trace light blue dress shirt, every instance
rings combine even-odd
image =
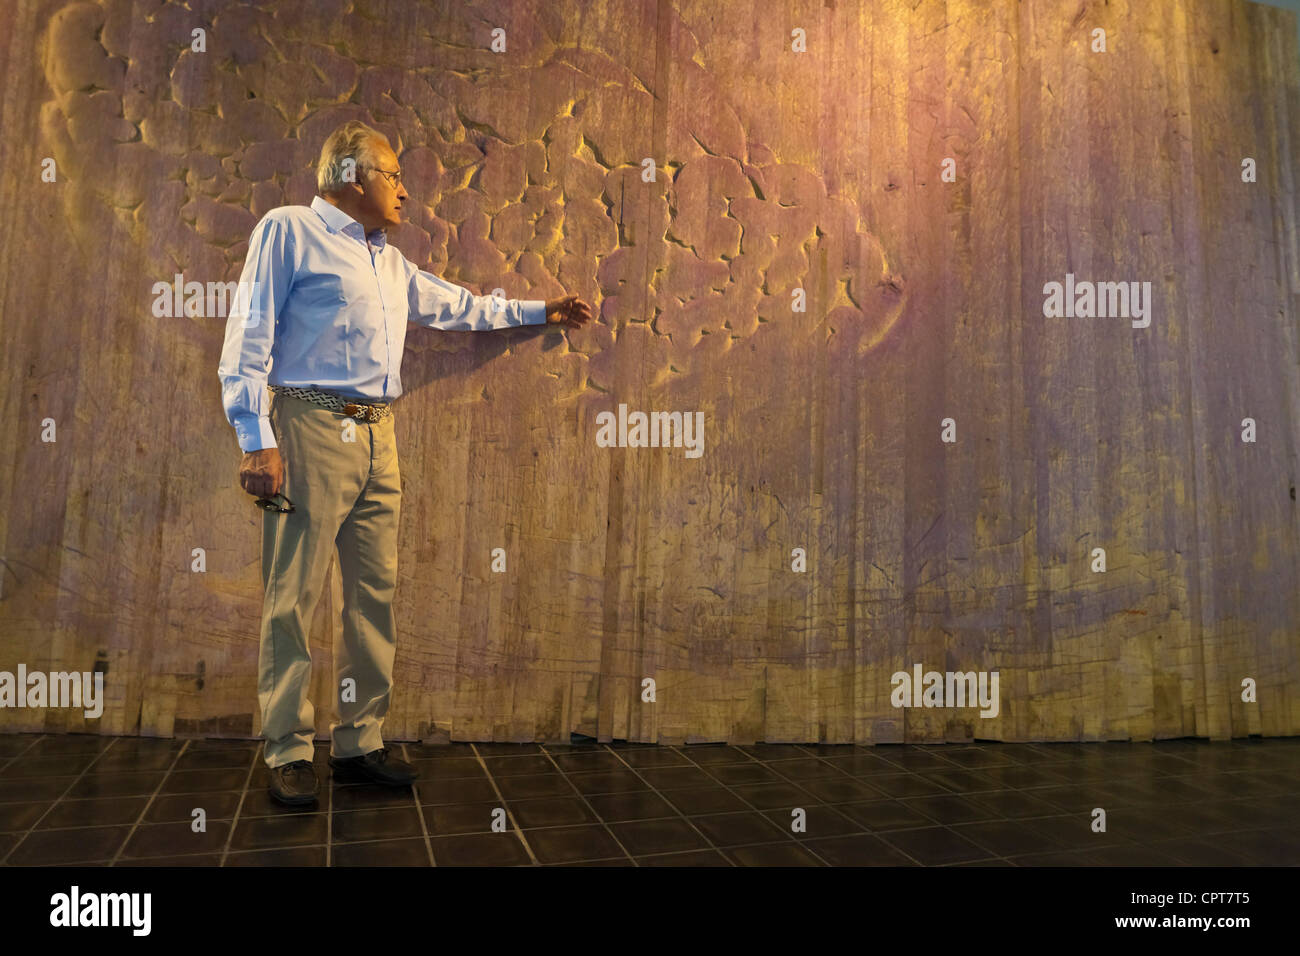
[[[366,402],[393,401],[402,394],[400,367],[407,322],[441,330],[484,331],[546,323],[545,300],[501,299],[476,295],[415,266],[395,247],[389,247],[382,229],[366,235],[362,224],[318,195],[309,207],[290,205],[270,210],[252,230],[240,284],[252,293],[229,313],[219,371],[225,411],[244,453],[277,446],[270,423],[267,384],[321,388]]]

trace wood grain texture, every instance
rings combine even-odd
[[[0,730],[256,736],[260,515],[237,485],[238,447],[222,413],[216,373],[226,318],[154,318],[154,282],[237,280],[252,227],[269,208],[311,202],[319,144],[341,122],[360,117],[391,137],[413,202],[390,240],[418,265],[474,290],[535,299],[578,293],[601,317],[582,331],[443,333],[409,327],[395,414],[403,481],[396,681],[386,740],[550,740],[895,742],[1269,736],[1300,733],[1300,559],[1295,492],[1300,441],[1299,65],[1294,14],[1238,0],[1111,2],[663,2],[435,4],[326,0],[258,4],[19,1],[0,36],[5,154],[0,408],[8,428],[0,487],[0,669],[89,670],[101,653],[108,667],[106,712],[0,709]],[[1091,281],[1150,281],[1155,302],[1149,329],[1120,318],[1044,318],[1043,285],[1070,274]],[[891,674],[924,668],[1000,673],[1000,713],[890,706]],[[597,447],[597,414],[629,410],[703,412],[705,450]],[[337,566],[311,626],[318,728],[327,737],[340,604]],[[489,52],[491,26],[506,28],[507,52]],[[207,30],[207,53],[188,50],[193,27]],[[1257,160],[1258,183],[1241,182],[1242,158]],[[57,161],[57,183],[39,181],[44,157]],[[1244,417],[1257,420],[1258,442],[1240,441]],[[1240,701],[1245,677],[1258,682],[1258,703]],[[956,419],[957,442],[940,442],[942,419]],[[806,549],[807,573],[791,571],[791,549]],[[1106,573],[1090,570],[1092,548],[1106,549]],[[657,702],[640,701],[644,677],[656,680]],[[1093,29],[1106,30],[1107,53],[1091,51]],[[807,53],[792,51],[792,29],[806,30]],[[206,550],[206,572],[191,571],[193,548]]]

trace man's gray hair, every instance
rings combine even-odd
[[[363,181],[361,167],[377,167],[378,161],[374,148],[375,140],[388,144],[388,140],[383,134],[358,120],[353,120],[336,129],[326,140],[322,148],[317,169],[317,187],[319,193],[324,194],[341,190],[350,183]],[[345,178],[345,170],[351,165],[344,162],[349,159],[356,161],[351,178]]]

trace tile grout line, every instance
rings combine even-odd
[[[651,789],[649,790],[666,803],[700,835],[712,849],[725,859],[733,867],[738,866],[735,862],[723,852],[723,848],[716,846],[710,838],[706,835],[684,814],[677,808],[676,804],[667,797],[664,792],[656,788],[642,777],[632,765],[622,758],[618,751],[608,747],[608,745],[604,745],[611,753],[640,779]],[[718,779],[718,785],[732,796],[739,800],[747,806],[751,808],[749,812],[757,812],[761,817],[763,814],[741,795],[736,793],[728,786]],[[688,761],[689,765],[693,766],[712,777],[702,766],[696,763],[679,750],[676,746],[668,745],[667,749]],[[821,856],[810,850],[806,852],[809,852],[826,866],[831,866]],[[724,848],[726,849],[733,849],[748,845],[771,845],[776,843],[775,839],[769,844],[753,844],[737,845]],[[789,841],[799,846],[799,842],[792,837],[788,837]],[[734,812],[747,812],[745,811],[731,811]],[[684,790],[689,788],[679,788]]]
[[[94,758],[87,765],[68,786],[61,795],[57,797],[38,819],[28,828],[4,857],[0,859],[0,865],[5,865],[13,855],[39,825],[40,821],[50,814],[96,763],[105,754],[112,748],[119,738],[111,737],[108,745],[95,754]],[[46,736],[42,735],[38,740],[33,742],[33,747]]]
[[[411,785],[411,789],[417,815],[419,819],[430,867],[437,867],[432,848],[430,835],[420,799],[418,795],[418,779]],[[409,763],[412,759],[409,753],[407,743],[403,742],[402,747],[403,759]]]
[[[1220,834],[1228,835],[1274,828],[1278,826],[1276,820],[1265,826],[1240,826],[1236,829],[1217,830],[1212,833],[1200,833],[1194,828],[1185,833],[1157,838],[1124,836],[1125,843],[1090,847],[1063,844],[1057,847],[1034,851],[1029,853],[1018,853],[1011,857],[994,853],[961,831],[960,827],[994,823],[1003,823],[1018,827],[1032,821],[1050,818],[1068,818],[1076,816],[1078,812],[1051,804],[1057,812],[1031,817],[1011,817],[1003,815],[992,819],[945,823],[905,801],[924,800],[932,797],[954,797],[970,800],[978,804],[980,795],[996,792],[1016,793],[1033,797],[1035,789],[1051,789],[1055,788],[1078,789],[1094,788],[1103,791],[1109,786],[1139,785],[1139,794],[1143,785],[1158,788],[1160,781],[1201,776],[1225,784],[1235,779],[1248,780],[1248,775],[1255,773],[1269,773],[1270,767],[1238,768],[1204,764],[1186,760],[1174,754],[1168,754],[1178,760],[1188,764],[1187,773],[1156,771],[1153,776],[1149,767],[1139,768],[1138,773],[1122,773],[1116,777],[1105,777],[1072,786],[1069,782],[1048,784],[1029,788],[1017,787],[991,777],[988,782],[996,784],[997,790],[983,790],[977,791],[951,790],[949,785],[928,781],[942,789],[943,793],[930,795],[896,796],[881,791],[880,802],[887,800],[907,807],[934,823],[921,826],[903,827],[882,831],[873,830],[849,819],[851,823],[860,828],[862,832],[853,836],[872,835],[878,838],[885,837],[892,833],[923,829],[939,828],[969,841],[991,855],[973,860],[959,860],[948,863],[932,864],[939,867],[949,867],[967,863],[998,861],[1007,862],[1017,866],[1015,859],[1030,858],[1047,854],[1083,854],[1116,850],[1150,850],[1175,860],[1179,859],[1176,855],[1162,848],[1162,844],[1187,839],[1203,839]],[[673,750],[691,766],[703,771],[714,780],[717,788],[730,794],[751,809],[747,811],[726,811],[725,813],[755,812],[766,818],[766,813],[741,796],[730,786],[717,779],[705,768],[714,767],[738,766],[749,763],[763,767],[777,776],[786,784],[803,789],[806,785],[780,771],[779,765],[788,759],[765,760],[737,746],[732,746],[741,759],[732,762],[700,764],[675,747],[660,748]],[[125,740],[130,738],[111,738],[107,747],[95,754],[88,765],[52,804],[8,851],[6,858],[13,853],[50,813],[69,802],[68,795],[100,762],[103,757],[113,751],[119,740]],[[1180,805],[1190,807],[1207,798],[1219,803],[1235,804],[1264,799],[1276,801],[1286,799],[1293,791],[1284,790],[1261,795],[1256,793],[1239,793],[1230,788],[1224,793],[1206,792],[1203,796],[1195,799],[1184,799]],[[185,754],[193,751],[188,750],[191,741],[187,740],[180,750],[172,759],[171,764],[164,772],[162,781],[147,801],[145,808],[118,849],[109,865],[116,865],[121,861],[122,853],[139,826],[143,825],[144,818]],[[869,782],[873,774],[853,775],[837,766],[835,758],[814,752],[805,751],[803,756],[789,759],[794,760],[813,759],[828,765],[840,776],[870,786]],[[983,772],[1001,767],[1011,768],[1022,767],[1032,768],[1039,765],[1018,761],[1013,758],[1011,763],[982,767],[959,764],[949,760],[957,768],[956,772],[979,775]],[[43,741],[58,739],[51,735],[37,735],[19,754],[5,760],[0,766],[8,769],[22,756],[39,747]],[[630,857],[630,853],[612,833],[608,822],[593,811],[587,794],[578,792],[577,796],[600,823],[604,826],[626,857]],[[559,768],[555,759],[557,755],[542,748],[542,754],[546,756],[562,778],[576,791],[572,777],[588,771],[566,771]],[[890,764],[898,768],[896,774],[923,780],[927,779],[925,775],[948,772],[942,769],[910,770],[903,766]],[[506,810],[510,813],[509,802],[502,797],[495,777],[488,771],[484,760],[477,747],[472,746],[471,750],[492,783],[497,796],[501,798]],[[592,748],[593,752],[614,753],[617,761],[632,771],[633,776],[646,783],[640,772],[620,757],[621,751],[615,751],[607,744]],[[245,777],[244,787],[235,817],[236,822],[242,813],[249,784],[256,767],[255,758]],[[714,850],[735,849],[753,846],[768,846],[777,845],[776,840],[741,844],[721,848],[714,845],[712,840],[704,837],[706,843]],[[1158,812],[1156,806],[1127,803],[1115,807],[1140,814]],[[421,827],[426,839],[426,848],[432,858],[431,840],[425,823],[419,798],[415,795],[417,814],[421,819]],[[829,803],[811,792],[812,797],[818,801],[816,805],[825,807],[839,816],[847,816],[844,812],[838,809],[838,804]],[[514,816],[510,814],[513,824],[534,863],[536,858]],[[221,865],[225,865],[226,857],[232,852],[231,848],[234,826],[234,822],[222,852]],[[692,850],[674,851],[666,853],[645,854],[646,857],[665,857],[695,852],[705,847]],[[647,784],[647,791],[672,805],[665,795],[673,791],[664,791]],[[332,824],[327,826],[327,865],[330,860],[330,850],[333,845]],[[801,846],[816,858],[821,859],[818,854],[805,846],[798,839],[786,836],[789,841]],[[673,812],[698,831],[689,818],[673,805]],[[354,842],[386,842],[393,840],[410,839],[410,837],[394,837],[373,841],[349,841]],[[85,829],[81,827],[56,827],[47,829],[51,831]],[[164,856],[204,856],[208,853],[190,854],[164,854]],[[1070,758],[1063,764],[1050,764],[1067,768],[1076,758]],[[890,847],[911,859],[909,854],[890,843]],[[1127,766],[1121,757],[1114,765],[1123,769]],[[333,813],[331,789],[329,816],[331,822]],[[612,791],[609,795],[616,796],[629,791]],[[555,827],[533,829],[557,829],[571,825],[566,824]],[[839,778],[812,778],[813,782]],[[57,754],[52,756],[81,756],[81,754]],[[799,753],[803,745],[790,745]],[[779,824],[772,824],[775,830],[783,832]],[[618,857],[602,857],[601,860],[622,859]],[[1088,765],[1090,770],[1098,765],[1089,761]],[[644,819],[674,819],[671,816]],[[632,858],[633,865],[640,865],[636,859]],[[1176,767],[1176,771],[1183,771],[1184,767]],[[280,816],[267,813],[267,817]],[[678,790],[698,789],[687,787]],[[596,862],[590,860],[573,862]],[[365,809],[354,812],[369,812]],[[403,743],[403,754],[407,752]],[[1278,787],[1275,782],[1269,786]],[[147,859],[158,857],[143,857]]]
[[[255,746],[252,751],[252,758],[246,773],[243,787],[240,791],[240,796],[234,813],[231,819],[228,833],[222,849],[218,865],[220,867],[225,867],[234,835],[244,803],[249,791],[249,786],[259,760],[259,749]]]
[[[120,844],[114,856],[108,865],[113,868],[121,857],[123,852],[158,795],[166,784],[169,777],[180,759],[188,750],[191,741],[187,738],[173,757],[161,780],[150,796],[127,835],[125,840]]]
[[[507,815],[532,864],[541,865],[509,806],[509,801],[502,795],[495,779],[486,764],[483,755],[479,752],[477,743],[470,742],[471,751],[486,775],[496,795]]]

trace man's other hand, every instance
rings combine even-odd
[[[591,307],[574,295],[552,300],[546,303],[546,318],[547,324],[558,324],[573,328],[579,328],[584,324],[592,319]]]
[[[239,474],[241,484],[245,491],[259,498],[268,498],[280,491],[284,475],[284,464],[278,449],[274,447],[245,453],[241,462]]]

